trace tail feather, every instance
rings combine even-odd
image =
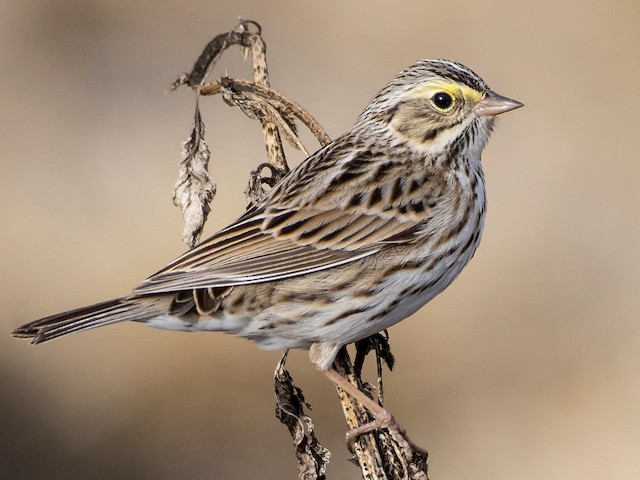
[[[119,298],[46,317],[26,324],[13,331],[12,336],[20,338],[32,338],[31,343],[35,344],[50,340],[68,334],[124,321],[141,320],[152,317],[158,312],[150,311],[149,304],[138,299]]]

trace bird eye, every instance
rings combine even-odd
[[[446,110],[450,108],[453,104],[453,100],[452,96],[448,93],[444,92],[436,92],[431,99],[431,101],[435,107],[442,110]]]

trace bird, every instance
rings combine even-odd
[[[400,73],[370,101],[351,129],[309,156],[236,220],[144,280],[130,295],[42,318],[14,329],[14,337],[29,338],[35,345],[67,334],[126,321],[142,322],[153,327],[179,331],[220,331],[253,340],[266,349],[308,349],[311,360],[317,369],[371,411],[374,421],[347,434],[347,439],[377,428],[385,428],[405,445],[415,446],[390,413],[339,374],[332,365],[338,352],[344,346],[384,330],[413,314],[450,285],[472,258],[480,242],[486,213],[486,195],[481,156],[498,115],[522,107],[522,103],[495,93],[475,72],[459,63],[445,59],[420,60]]]

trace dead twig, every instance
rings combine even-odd
[[[230,92],[237,97],[244,96],[259,105],[255,110],[270,108],[274,110],[291,131],[296,136],[292,140],[292,146],[302,150],[307,157],[309,153],[298,139],[297,132],[292,117],[296,118],[303,123],[317,139],[321,146],[330,143],[331,139],[320,124],[304,109],[297,103],[271,87],[267,87],[242,79],[235,79],[228,77],[223,78],[202,86],[200,94],[204,96],[220,94],[225,91]]]

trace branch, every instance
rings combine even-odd
[[[323,146],[332,141],[321,125],[304,109],[297,103],[271,87],[267,87],[253,83],[243,79],[236,79],[224,77],[201,87],[200,94],[204,96],[223,93],[223,97],[228,100],[231,95],[234,100],[238,99],[242,104],[242,94],[249,101],[255,102],[258,106],[254,107],[256,112],[262,109],[269,109],[276,113],[273,119],[282,122],[282,127],[292,131],[292,146],[302,150],[307,157],[309,153],[298,139],[293,117],[302,122]]]
[[[381,429],[359,436],[354,443],[352,452],[361,469],[364,480],[391,479],[428,480],[427,455],[415,450],[409,451],[394,440],[386,430]],[[391,371],[395,361],[390,349],[387,336],[385,331],[385,335],[377,334],[356,342],[356,356],[353,365],[345,347],[341,350],[336,359],[335,366],[336,370],[354,385],[374,400],[377,393],[379,405],[383,405],[382,366],[383,362]],[[374,420],[367,409],[338,388],[344,415],[349,427],[354,429]],[[375,354],[378,377],[377,388],[362,380],[362,369],[366,357],[372,350]]]

